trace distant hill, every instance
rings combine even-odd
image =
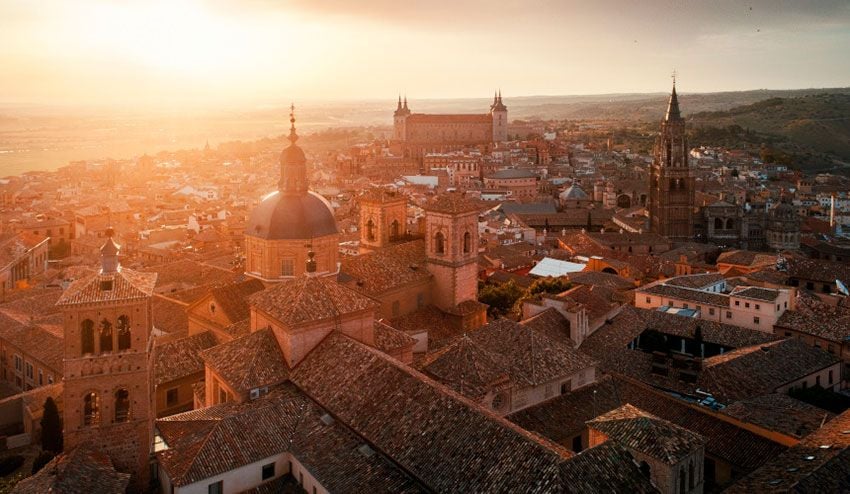
[[[810,152],[831,155],[845,161],[850,161],[850,95],[846,92],[822,92],[795,97],[772,97],[755,103],[735,107],[725,111],[709,111],[692,114],[687,118],[692,127],[715,127],[722,128],[736,125],[759,134],[778,137],[785,141],[784,148],[797,148],[796,152]]]

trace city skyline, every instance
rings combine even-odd
[[[480,97],[499,85],[508,96],[573,95],[656,92],[668,86],[670,73],[676,69],[687,92],[701,92],[846,86],[850,80],[850,66],[843,62],[843,47],[850,45],[850,5],[840,2],[793,3],[753,2],[654,2],[638,5],[617,1],[591,5],[574,2],[505,3],[495,6],[476,1],[459,4],[440,2],[402,7],[380,0],[349,5],[345,2],[156,2],[115,4],[92,0],[72,5],[56,2],[42,9],[17,0],[0,5],[6,28],[0,36],[0,60],[8,74],[0,84],[2,104],[92,105],[155,108],[214,105],[223,106],[277,102],[297,95],[299,100],[363,100],[389,98],[400,92],[422,99]],[[534,71],[504,69],[517,63]]]

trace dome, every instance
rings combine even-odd
[[[577,185],[573,184],[561,193],[559,196],[561,200],[584,200],[588,198],[587,194]]]
[[[273,192],[265,197],[252,213],[245,230],[244,234],[268,240],[301,239],[307,240],[314,238],[338,233],[337,225],[329,203],[321,196],[313,192],[308,192],[304,194],[282,194],[278,192]]]

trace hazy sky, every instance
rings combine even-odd
[[[459,0],[248,0],[234,1],[0,0],[0,103],[171,105],[181,104],[234,106],[294,100],[385,98],[404,92],[415,98],[487,96],[500,86],[505,96],[667,91],[675,67],[682,92],[763,89],[850,86],[850,0],[812,1],[613,0],[609,1]]]

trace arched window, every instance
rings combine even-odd
[[[97,394],[92,392],[85,395],[84,399],[83,422],[85,426],[96,425],[99,421],[99,402]]]
[[[463,238],[463,252],[466,253],[470,253],[471,251],[471,235],[469,232],[465,232]]]
[[[367,235],[367,240],[371,241],[375,241],[374,222],[370,219],[369,219],[366,225]]]
[[[89,319],[81,321],[81,351],[83,355],[88,354],[93,354],[95,345],[94,344],[94,322]]]
[[[129,317],[125,315],[118,316],[117,326],[118,338],[118,350],[124,350],[131,348],[131,333]]]
[[[125,422],[129,420],[130,403],[129,398],[129,392],[125,389],[120,389],[115,392],[114,422]]]
[[[113,330],[112,325],[107,319],[103,319],[100,324],[100,353],[113,351]]]
[[[688,482],[689,490],[693,490],[695,485],[694,464],[692,459],[689,463],[688,472]]]
[[[435,252],[441,255],[445,253],[445,237],[442,232],[438,232],[435,236]]]
[[[400,226],[398,220],[393,220],[390,227],[390,238],[394,240],[395,239],[397,239],[400,235]]]
[[[732,218],[728,218],[726,221],[726,229],[729,230],[733,229],[734,225],[734,222]]]
[[[684,494],[686,492],[685,489],[686,481],[685,476],[685,472],[684,468],[680,468],[679,477],[679,492],[680,494]]]
[[[715,218],[714,224],[714,228],[717,230],[719,230],[723,229],[723,220],[720,218]]]

